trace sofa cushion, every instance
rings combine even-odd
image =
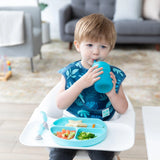
[[[115,0],[72,0],[72,4],[71,2],[72,8],[72,12],[74,17],[79,18],[80,18],[93,13],[98,13],[102,14],[110,19],[113,19],[115,4]]]
[[[76,19],[72,20],[66,23],[65,28],[65,33],[70,34],[74,34],[75,27],[77,22],[79,19]]]
[[[120,20],[122,21],[118,21],[114,22],[116,31],[117,31],[117,34],[122,35],[147,35],[145,36],[150,35],[160,35],[160,22],[159,22],[152,20]]]
[[[114,21],[119,20],[131,20],[140,19],[141,17],[141,16],[142,0],[116,0],[115,8]]]
[[[143,9],[143,17],[149,19],[157,20],[160,21],[160,0],[144,0]]]

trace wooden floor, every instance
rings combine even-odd
[[[10,104],[0,103],[0,160],[48,160],[48,152],[46,148],[36,147],[29,147],[22,145],[19,141],[19,137],[22,131],[29,119],[33,111],[38,105],[36,104]],[[142,111],[140,107],[138,108],[139,107],[135,108],[136,116],[136,134],[135,145],[130,150],[126,151],[120,153],[120,156],[121,160],[147,160],[147,156],[145,142],[143,125],[142,118]]]

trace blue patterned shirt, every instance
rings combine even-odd
[[[77,98],[67,110],[69,112],[77,117],[100,118],[98,119],[104,120],[108,120],[112,118],[115,112],[115,111],[109,99],[106,94],[102,93],[98,93],[95,89],[93,84],[92,86],[87,88],[83,90],[79,96]],[[63,68],[60,70],[59,71],[64,77],[66,81],[65,89],[67,89],[71,86],[89,70],[85,68],[84,68],[81,63],[81,61],[76,61]],[[124,72],[118,68],[113,66],[111,66],[111,70],[114,74],[116,78],[117,81],[116,86],[116,92],[118,93],[120,85],[125,78],[126,76]]]

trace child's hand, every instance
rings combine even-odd
[[[99,66],[95,66],[90,68],[89,69],[86,74],[83,75],[78,81],[79,85],[84,89],[85,88],[87,88],[91,86],[97,81],[101,78],[97,76],[101,75],[103,73],[102,69],[104,69],[102,67],[98,68],[97,67]]]
[[[116,92],[115,89],[116,83],[117,81],[115,76],[112,71],[111,73],[110,71],[110,76],[112,79],[113,87],[111,91],[105,94],[109,95],[107,94],[112,94]]]

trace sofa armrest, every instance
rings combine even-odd
[[[24,45],[28,45],[30,47],[27,47],[27,51],[28,50],[26,55],[24,56],[29,57],[33,57],[32,51],[33,52],[32,50],[33,46],[33,27],[32,16],[30,14],[26,13],[24,15],[24,33],[25,41]],[[23,47],[23,45],[22,45],[18,47]]]
[[[32,16],[30,14],[26,13],[25,13],[24,17],[24,21],[25,33],[26,34],[25,37],[30,37],[27,39],[31,40],[32,38],[33,33],[33,29]]]
[[[70,4],[69,4],[65,6],[59,10],[59,18],[60,30],[60,34],[62,38],[63,36],[63,35],[65,32],[65,26],[66,22],[67,22],[72,19],[72,8]]]

